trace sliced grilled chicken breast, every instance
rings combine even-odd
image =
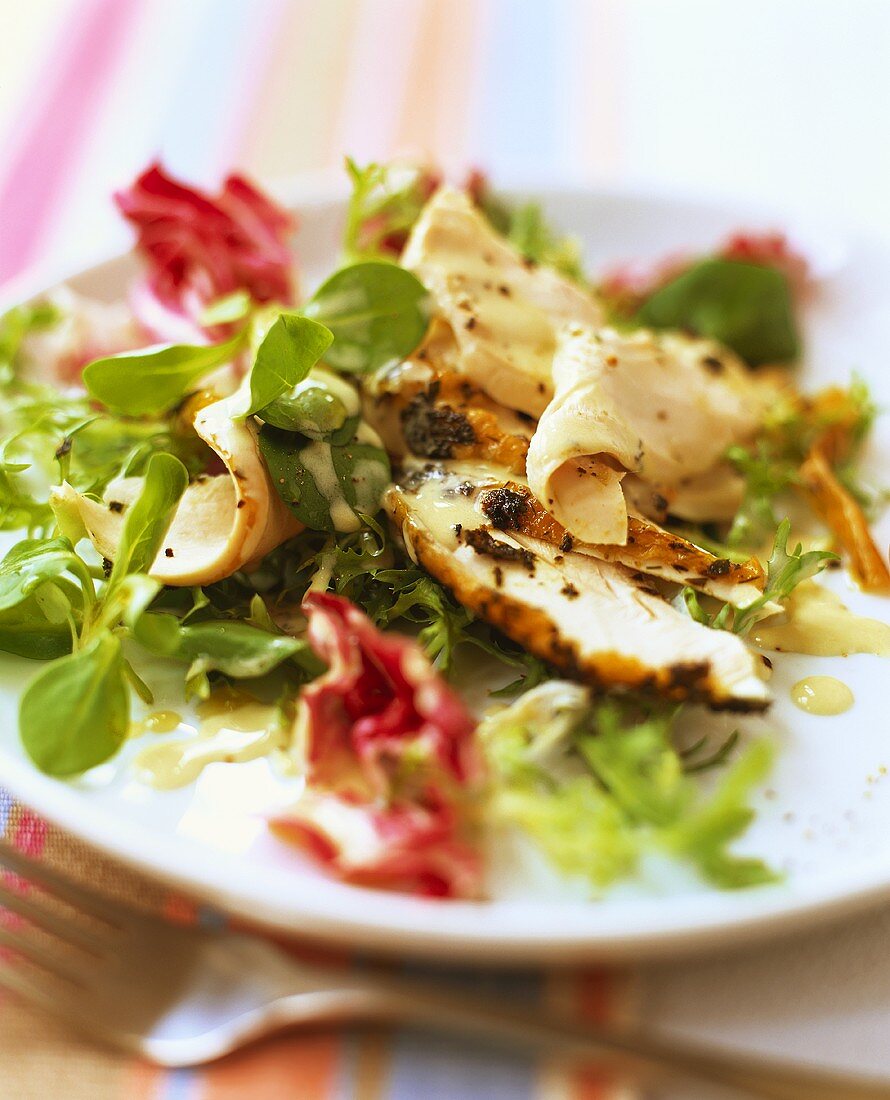
[[[527,465],[529,483],[536,496],[575,537],[591,543],[625,543],[628,512],[622,481],[628,471],[644,482],[670,506],[672,499],[694,494],[697,479],[718,465],[729,444],[751,437],[775,391],[758,381],[733,354],[711,341],[645,331],[626,334],[571,324],[562,328],[554,364],[555,397],[541,417],[529,450]]]
[[[506,482],[500,486],[482,489],[477,497],[481,511],[493,526],[519,535],[527,535],[547,542],[565,552],[570,550],[620,564],[672,583],[689,585],[736,606],[745,607],[761,595],[765,577],[762,565],[754,558],[740,563],[720,558],[647,520],[636,516],[629,516],[627,541],[624,545],[586,543],[575,539],[546,511],[527,486],[514,482]]]
[[[216,582],[263,556],[303,527],[282,501],[272,484],[258,448],[255,424],[232,418],[241,410],[235,395],[205,404],[192,400],[194,429],[224,463],[227,473],[197,479],[188,486],[178,505],[163,546],[149,572],[153,578],[171,586],[200,585]],[[66,483],[52,492],[55,510],[81,526],[100,554],[113,561],[116,555],[128,506],[138,497],[144,484],[141,477],[126,477],[110,482],[102,502],[91,500]]]
[[[429,201],[414,228],[400,262],[417,275],[431,293],[437,313],[451,325],[459,352],[457,367],[489,395],[508,408],[539,416],[552,396],[552,364],[558,327],[566,320],[595,327],[603,322],[602,309],[592,294],[550,269],[533,265],[493,229],[465,192],[442,186]]]
[[[534,418],[515,412],[494,401],[476,384],[456,369],[457,346],[450,328],[443,321],[435,320],[423,345],[409,358],[393,366],[385,368],[365,383],[363,407],[365,418],[380,435],[391,457],[399,459],[408,454],[431,459],[472,459],[500,465],[512,473],[524,477],[526,455],[535,424]]]
[[[650,690],[669,699],[703,701],[716,708],[759,711],[768,705],[769,694],[758,673],[758,660],[736,635],[703,627],[673,607],[624,566],[558,547],[526,534],[511,535],[487,525],[474,497],[446,479],[421,475],[390,488],[384,504],[414,560],[452,590],[457,600],[533,653],[572,676],[604,688]]]

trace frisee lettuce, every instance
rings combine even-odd
[[[778,521],[776,506],[786,492],[797,484],[799,467],[812,446],[825,432],[837,430],[843,433],[844,452],[837,465],[838,477],[864,507],[875,508],[887,495],[863,485],[856,470],[856,460],[878,412],[864,381],[854,376],[848,388],[831,387],[805,399],[790,398],[778,401],[768,413],[754,443],[748,446],[736,445],[730,448],[726,457],[745,481],[744,496],[725,539],[730,548],[757,547],[775,531]]]
[[[503,827],[519,828],[563,872],[586,878],[597,890],[637,873],[646,854],[663,853],[691,864],[704,879],[731,888],[774,881],[777,876],[760,860],[735,855],[729,846],[742,835],[753,815],[748,803],[753,789],[767,775],[772,751],[765,740],[748,745],[709,796],[684,771],[683,757],[675,742],[676,709],[643,710],[614,700],[594,701],[578,686],[553,681],[524,695],[517,704],[485,720],[479,730],[491,770],[490,806],[493,818]]]
[[[804,552],[800,543],[789,553],[787,547],[790,530],[790,520],[786,518],[779,524],[774,537],[773,548],[767,563],[767,577],[762,594],[744,608],[737,608],[727,602],[714,615],[706,610],[697,592],[689,587],[683,589],[682,596],[689,615],[698,622],[715,629],[727,629],[744,636],[762,616],[768,604],[785,601],[800,583],[815,576],[824,569],[829,561],[838,560],[838,556],[830,551],[815,550]]]
[[[435,176],[427,168],[402,162],[388,164],[370,163],[363,167],[347,156],[345,163],[352,187],[344,232],[343,249],[345,260],[352,262],[362,260],[395,261],[435,184]]]
[[[547,223],[540,205],[536,203],[526,203],[513,208],[508,208],[507,238],[527,259],[539,264],[552,267],[574,281],[581,283],[585,282],[580,245],[576,238],[560,234]]]

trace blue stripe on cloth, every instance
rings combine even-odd
[[[233,118],[243,91],[243,76],[250,60],[250,51],[260,21],[268,15],[268,0],[204,0],[202,17],[197,21],[195,41],[188,64],[170,99],[169,114],[160,130],[164,137],[159,153],[165,165],[174,175],[209,186],[214,184],[217,173],[231,171],[236,166],[220,163],[220,157],[227,155]]]
[[[482,67],[483,75],[471,144],[474,155],[482,155],[484,164],[496,175],[532,179],[560,175],[564,150],[561,128],[568,122],[562,115],[561,73],[566,61],[562,54],[567,9],[565,0],[523,0],[522,4],[507,0],[497,0],[492,13],[492,26]]]
[[[500,1050],[463,1039],[405,1029],[395,1035],[392,1042],[388,1088],[384,1095],[387,1100],[510,1100],[535,1100],[537,1061],[523,1054]]]
[[[199,1072],[191,1069],[175,1069],[166,1072],[158,1093],[158,1100],[198,1100],[201,1085]]]
[[[404,1028],[396,1032],[392,1040],[388,1090],[384,1094],[385,1100],[521,1100],[535,1100],[538,1064],[536,1058],[508,1049],[467,1039]],[[537,972],[521,971],[494,972],[471,969],[446,969],[412,964],[403,968],[406,977],[485,995],[499,996],[512,1003],[523,1002],[534,1004],[540,1000],[543,988],[541,975]]]
[[[13,803],[12,796],[5,790],[0,787],[0,837],[4,836],[6,832]]]

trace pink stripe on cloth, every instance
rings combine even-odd
[[[28,809],[22,808],[13,835],[13,843],[18,850],[28,857],[34,859],[39,859],[43,853],[48,833],[48,828],[46,822]]]
[[[24,139],[10,160],[0,187],[0,283],[23,270],[32,259],[64,189],[68,177],[86,137],[125,37],[143,0],[92,0],[73,5],[68,21],[60,28],[56,43],[32,93],[37,102]]]

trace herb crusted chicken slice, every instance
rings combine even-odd
[[[447,325],[437,320],[423,346],[405,361],[383,370],[365,387],[364,414],[382,437],[391,456],[397,461],[432,460],[444,470],[459,472],[467,485],[485,481],[486,512],[492,525],[525,533],[549,542],[621,564],[670,582],[687,584],[741,608],[760,597],[764,576],[762,566],[754,559],[741,563],[724,560],[636,515],[629,517],[627,537],[623,544],[592,544],[576,538],[542,506],[530,491],[525,478],[527,453],[535,422],[492,401],[473,383],[455,370],[455,343]],[[630,504],[631,513],[640,510]]]
[[[552,363],[558,329],[565,321],[594,326],[604,323],[602,309],[592,294],[550,268],[531,263],[494,230],[466,193],[444,186],[431,198],[413,229],[400,263],[415,273],[431,293],[437,313],[452,327],[459,351],[458,369],[502,405],[538,417],[552,396]]]
[[[482,490],[479,496],[480,507],[490,523],[497,528],[536,538],[556,546],[564,552],[571,550],[607,561],[614,562],[672,583],[689,585],[735,606],[744,607],[761,597],[765,576],[763,568],[756,558],[735,562],[715,555],[643,518],[629,516],[627,541],[624,545],[586,543],[576,539],[545,510],[526,485],[508,481],[498,486]]]
[[[551,513],[577,537],[593,543],[625,543],[628,513],[622,480],[631,473],[662,497],[672,512],[680,505],[684,488],[717,469],[729,445],[748,439],[754,433],[773,394],[772,388],[755,378],[733,354],[712,341],[695,339],[675,333],[657,334],[642,330],[630,334],[569,324],[562,329],[554,365],[555,397],[540,419],[527,456],[530,487]]]
[[[194,432],[212,449],[225,468],[225,473],[200,477],[190,484],[179,502],[163,546],[149,572],[154,579],[171,586],[203,585],[222,580],[249,563],[258,560],[302,528],[277,493],[258,448],[256,427],[238,416],[237,395],[217,399],[212,395],[198,395],[186,404],[187,415],[193,417]],[[137,499],[144,485],[143,477],[123,477],[109,482],[103,501],[95,501],[66,483],[52,492],[52,501],[57,513],[75,540],[84,533],[104,558],[115,560],[128,507]]]
[[[651,691],[669,699],[704,702],[716,708],[750,711],[765,709],[770,698],[765,684],[758,674],[758,660],[737,635],[704,627],[675,609],[638,576],[620,564],[569,551],[527,534],[510,534],[489,526],[472,493],[422,472],[390,488],[384,504],[412,557],[453,592],[461,603],[533,653],[569,675],[607,689]]]

